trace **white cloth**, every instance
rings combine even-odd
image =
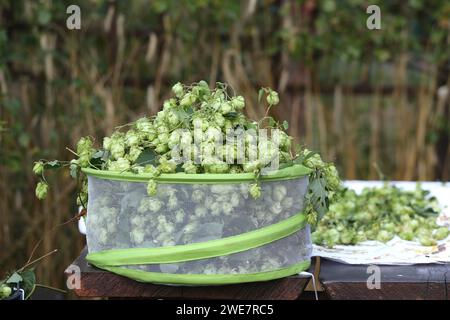
[[[374,241],[366,241],[353,246],[338,245],[331,249],[325,247],[313,245],[313,256],[318,256],[349,264],[375,264],[398,265],[404,265],[426,263],[450,263],[450,236],[439,242],[437,246],[433,246],[425,247],[416,242],[403,240],[397,237],[386,243]],[[450,226],[450,184],[439,182],[421,182],[422,188],[430,191],[432,195],[436,197],[442,207],[442,211],[438,218],[438,224],[448,226]],[[358,193],[365,187],[378,187],[383,185],[383,181],[358,181],[345,181],[344,184]],[[390,182],[400,188],[406,190],[415,190],[417,182],[412,182],[400,181],[402,182]]]

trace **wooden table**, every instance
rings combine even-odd
[[[298,298],[308,283],[309,278],[301,277],[289,277],[277,280],[244,284],[217,286],[199,286],[195,287],[183,286],[157,285],[146,283],[142,283],[90,266],[85,259],[87,252],[85,248],[81,254],[72,264],[79,267],[81,271],[81,288],[74,291],[80,297],[135,298],[146,298],[157,299],[161,298],[170,299],[240,299],[255,300],[259,299],[268,300],[276,299],[293,300]],[[65,273],[68,276],[72,273]]]
[[[311,299],[313,295],[310,290],[307,294],[302,294],[310,279],[305,277],[293,276],[282,279],[264,282],[219,286],[211,286],[197,287],[157,285],[139,282],[90,266],[85,259],[87,252],[85,248],[81,254],[73,263],[81,269],[81,288],[74,291],[78,296],[86,298],[98,297],[111,298],[190,299],[244,299],[251,300],[255,299],[270,300],[282,299],[286,300],[305,299]],[[320,282],[319,287],[320,292],[319,299],[448,299],[450,287],[450,264],[436,265],[438,264],[406,266],[380,266],[381,289],[369,289],[367,285],[368,276],[367,266],[342,264],[328,260],[320,259],[320,267],[314,263],[309,272],[314,272],[319,275]],[[66,273],[67,277],[71,273]],[[311,290],[311,285],[307,286]]]
[[[321,258],[320,279],[323,288],[330,299],[378,299],[437,300],[447,300],[450,296],[450,264],[425,264],[405,266],[379,266],[380,276],[381,280],[380,285],[380,289],[368,289],[367,284],[368,277],[373,273],[368,273],[367,265],[355,265],[343,264]]]

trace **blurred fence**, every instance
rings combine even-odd
[[[270,86],[280,92],[281,104],[274,111],[275,116],[290,123],[289,131],[297,140],[322,153],[328,159],[336,162],[343,177],[349,179],[376,179],[381,176],[403,180],[450,180],[450,129],[449,92],[450,4],[446,1],[369,1],[381,7],[381,30],[368,30],[366,26],[368,1],[359,0],[259,1],[255,0],[237,1],[202,0],[184,1],[164,0],[146,1],[0,1],[0,273],[21,266],[40,237],[46,235],[38,253],[44,253],[56,248],[60,251],[41,263],[38,272],[39,282],[62,286],[62,272],[85,244],[73,224],[49,231],[73,216],[76,212],[74,192],[76,186],[66,173],[52,176],[50,197],[42,203],[34,198],[34,178],[31,172],[32,162],[42,158],[70,159],[71,155],[65,148],[74,146],[80,136],[90,135],[99,140],[116,126],[131,121],[139,116],[154,114],[170,94],[170,85],[178,81],[188,83],[204,79],[212,85],[217,81],[227,82],[249,101],[246,112],[252,117],[261,117],[263,110],[257,106],[257,91],[260,86]],[[67,30],[66,25],[66,7],[77,3],[81,9],[81,30]]]

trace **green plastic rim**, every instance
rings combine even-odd
[[[306,214],[300,213],[287,219],[260,229],[229,237],[202,242],[183,245],[151,248],[133,248],[106,250],[88,254],[86,258],[88,262],[100,268],[109,267],[114,267],[128,265],[156,264],[175,263],[204,259],[227,255],[244,251],[264,245],[291,235],[301,229],[306,225]]]
[[[308,269],[310,266],[310,259],[287,267],[274,270],[248,274],[172,274],[166,273],[150,272],[139,270],[128,269],[123,267],[100,267],[103,269],[132,279],[141,282],[146,282],[164,284],[193,285],[222,285],[240,283],[266,281],[285,277],[297,274]]]
[[[222,184],[246,182],[254,181],[255,177],[254,173],[222,174],[213,174],[209,173],[199,174],[188,174],[181,172],[177,173],[167,174],[162,174],[154,179],[160,183],[165,183],[188,184],[196,183],[213,184]],[[89,176],[92,176],[97,178],[133,182],[145,182],[153,178],[150,174],[135,174],[127,172],[119,172],[100,170],[89,168],[84,168],[81,170]],[[270,174],[260,176],[262,181],[272,181],[296,179],[297,178],[307,176],[312,172],[312,170],[304,166],[296,164],[270,173]]]

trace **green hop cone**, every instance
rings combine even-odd
[[[157,191],[157,182],[154,180],[152,179],[148,181],[147,188],[147,193],[149,196],[153,196],[156,195]]]
[[[42,174],[44,170],[44,163],[40,161],[37,162],[36,161],[33,167],[33,173],[38,176],[42,175]]]
[[[273,199],[277,202],[281,202],[286,196],[287,194],[287,189],[284,185],[280,184],[278,185],[276,185],[273,190],[273,196],[272,194]]]
[[[111,156],[116,159],[123,157],[125,153],[125,142],[123,138],[121,137],[119,138],[115,138],[111,140],[110,147]]]
[[[270,90],[268,94],[266,99],[269,105],[274,106],[272,105],[277,105],[279,102],[279,97],[277,92],[272,90]]]
[[[36,187],[35,194],[38,199],[41,200],[45,199],[47,195],[49,187],[48,188],[48,184],[43,181],[40,181],[37,185]]]
[[[181,98],[179,97],[183,96],[184,92],[183,85],[179,82],[177,83],[172,87],[172,91],[175,95],[176,97]]]
[[[170,112],[167,117],[167,120],[169,124],[173,127],[174,127],[178,125],[180,121],[178,115],[176,113],[172,112]]]
[[[138,146],[140,141],[139,139],[139,135],[133,128],[126,133],[125,138],[126,145],[129,147],[134,146]]]
[[[92,153],[93,146],[93,142],[91,138],[89,137],[83,137],[78,141],[77,146],[77,154],[80,155],[85,153],[89,154]]]
[[[90,166],[90,155],[86,153],[82,153],[84,154],[81,154],[78,160],[79,167],[86,168]]]
[[[219,110],[222,115],[224,115],[234,111],[233,109],[233,105],[231,103],[227,102],[223,102],[220,106]]]
[[[224,116],[219,113],[216,113],[214,116],[214,121],[217,126],[221,128],[225,126],[226,118],[225,120]]]
[[[229,165],[226,163],[219,163],[221,164],[216,164],[208,165],[207,167],[207,171],[210,173],[227,173],[229,170]]]
[[[254,199],[256,199],[260,198],[261,194],[261,187],[256,183],[252,184],[251,183],[249,191],[251,195]]]
[[[129,151],[128,156],[128,160],[129,160],[133,163],[135,163],[138,158],[142,152],[143,148],[141,147],[136,146],[132,146]]]
[[[144,117],[139,119],[134,123],[138,132],[142,132],[147,133],[151,132],[153,129],[153,125],[151,121],[148,118]]]
[[[330,190],[338,190],[341,185],[341,181],[339,177],[338,171],[334,165],[328,165],[323,169],[326,179],[327,183],[329,186]]]
[[[176,107],[176,100],[174,99],[170,99],[165,101],[164,101],[163,105],[163,109],[164,113],[165,111],[169,111],[174,108]]]
[[[347,244],[347,245],[352,243],[354,238],[355,234],[353,230],[343,230],[340,234],[340,242],[343,244]]]
[[[244,108],[245,106],[245,101],[243,97],[241,96],[236,96],[238,97],[234,97],[231,101],[232,106],[237,110],[240,110]]]
[[[435,240],[427,236],[421,236],[419,239],[420,244],[424,246],[433,246],[437,244]]]
[[[410,221],[405,225],[412,230],[415,230],[419,228],[420,226],[420,222],[417,220],[412,220]]]
[[[356,232],[355,236],[352,242],[352,244],[355,244],[360,242],[368,240],[367,239],[367,238],[364,232],[360,230],[361,231]]]
[[[180,104],[183,107],[188,107],[190,106],[196,101],[197,97],[193,94],[189,92],[190,93],[185,94],[183,98],[181,99]]]
[[[165,157],[161,157],[159,160],[160,165],[158,167],[161,172],[166,173],[173,173],[176,171],[177,163],[172,159],[169,160]]]
[[[385,230],[381,230],[378,234],[377,236],[377,240],[384,243],[390,241],[394,236],[394,234]]]
[[[148,165],[146,165],[143,172],[147,174],[149,174],[152,179],[160,175],[161,171],[154,166],[150,164]]]
[[[182,169],[183,167],[185,173],[189,174],[193,174],[197,173],[197,168],[195,164],[191,161],[187,161],[182,165]]]
[[[159,154],[163,154],[167,152],[168,150],[169,149],[167,144],[159,143],[161,144],[158,144],[155,148],[155,152],[157,152]]]
[[[292,141],[292,138],[290,136],[283,132],[279,133],[281,134],[280,141],[280,145],[283,150],[290,150]]]
[[[119,158],[115,161],[111,161],[109,164],[109,169],[110,171],[123,172],[128,171],[130,168],[130,161],[124,158]]]
[[[330,248],[332,247],[339,242],[340,235],[338,230],[334,229],[328,229],[328,230],[324,232],[323,236],[324,242],[325,245]]]
[[[307,150],[309,149],[304,149],[302,153],[306,156],[308,156],[308,158],[304,163],[304,165],[310,168],[319,169],[321,169],[325,167],[326,165],[322,160],[319,154],[315,154],[311,156],[308,155],[313,151]]]
[[[411,241],[414,239],[414,233],[411,231],[403,231],[399,233],[399,237],[404,240]]]
[[[1,285],[3,286],[0,286],[0,299],[2,299],[6,298],[10,296],[12,292],[12,290],[9,286],[5,285]]]
[[[315,225],[317,223],[317,219],[318,217],[316,212],[315,211],[311,211],[307,216],[307,223],[311,225]]]
[[[109,137],[104,137],[103,140],[103,148],[106,150],[110,150],[111,146],[112,139]]]
[[[243,168],[244,172],[253,172],[259,168],[260,166],[261,168],[261,164],[260,162],[256,160],[256,161],[247,162],[243,164]]]
[[[197,85],[196,87],[204,92],[210,92],[209,86],[207,82],[204,80],[200,80]]]
[[[312,242],[316,244],[322,244],[323,240],[321,234],[321,232],[317,231],[313,232],[312,231],[311,236]]]
[[[436,229],[433,234],[433,238],[437,240],[442,240],[446,238],[447,238],[450,233],[450,230],[446,227],[441,227],[437,229]]]

